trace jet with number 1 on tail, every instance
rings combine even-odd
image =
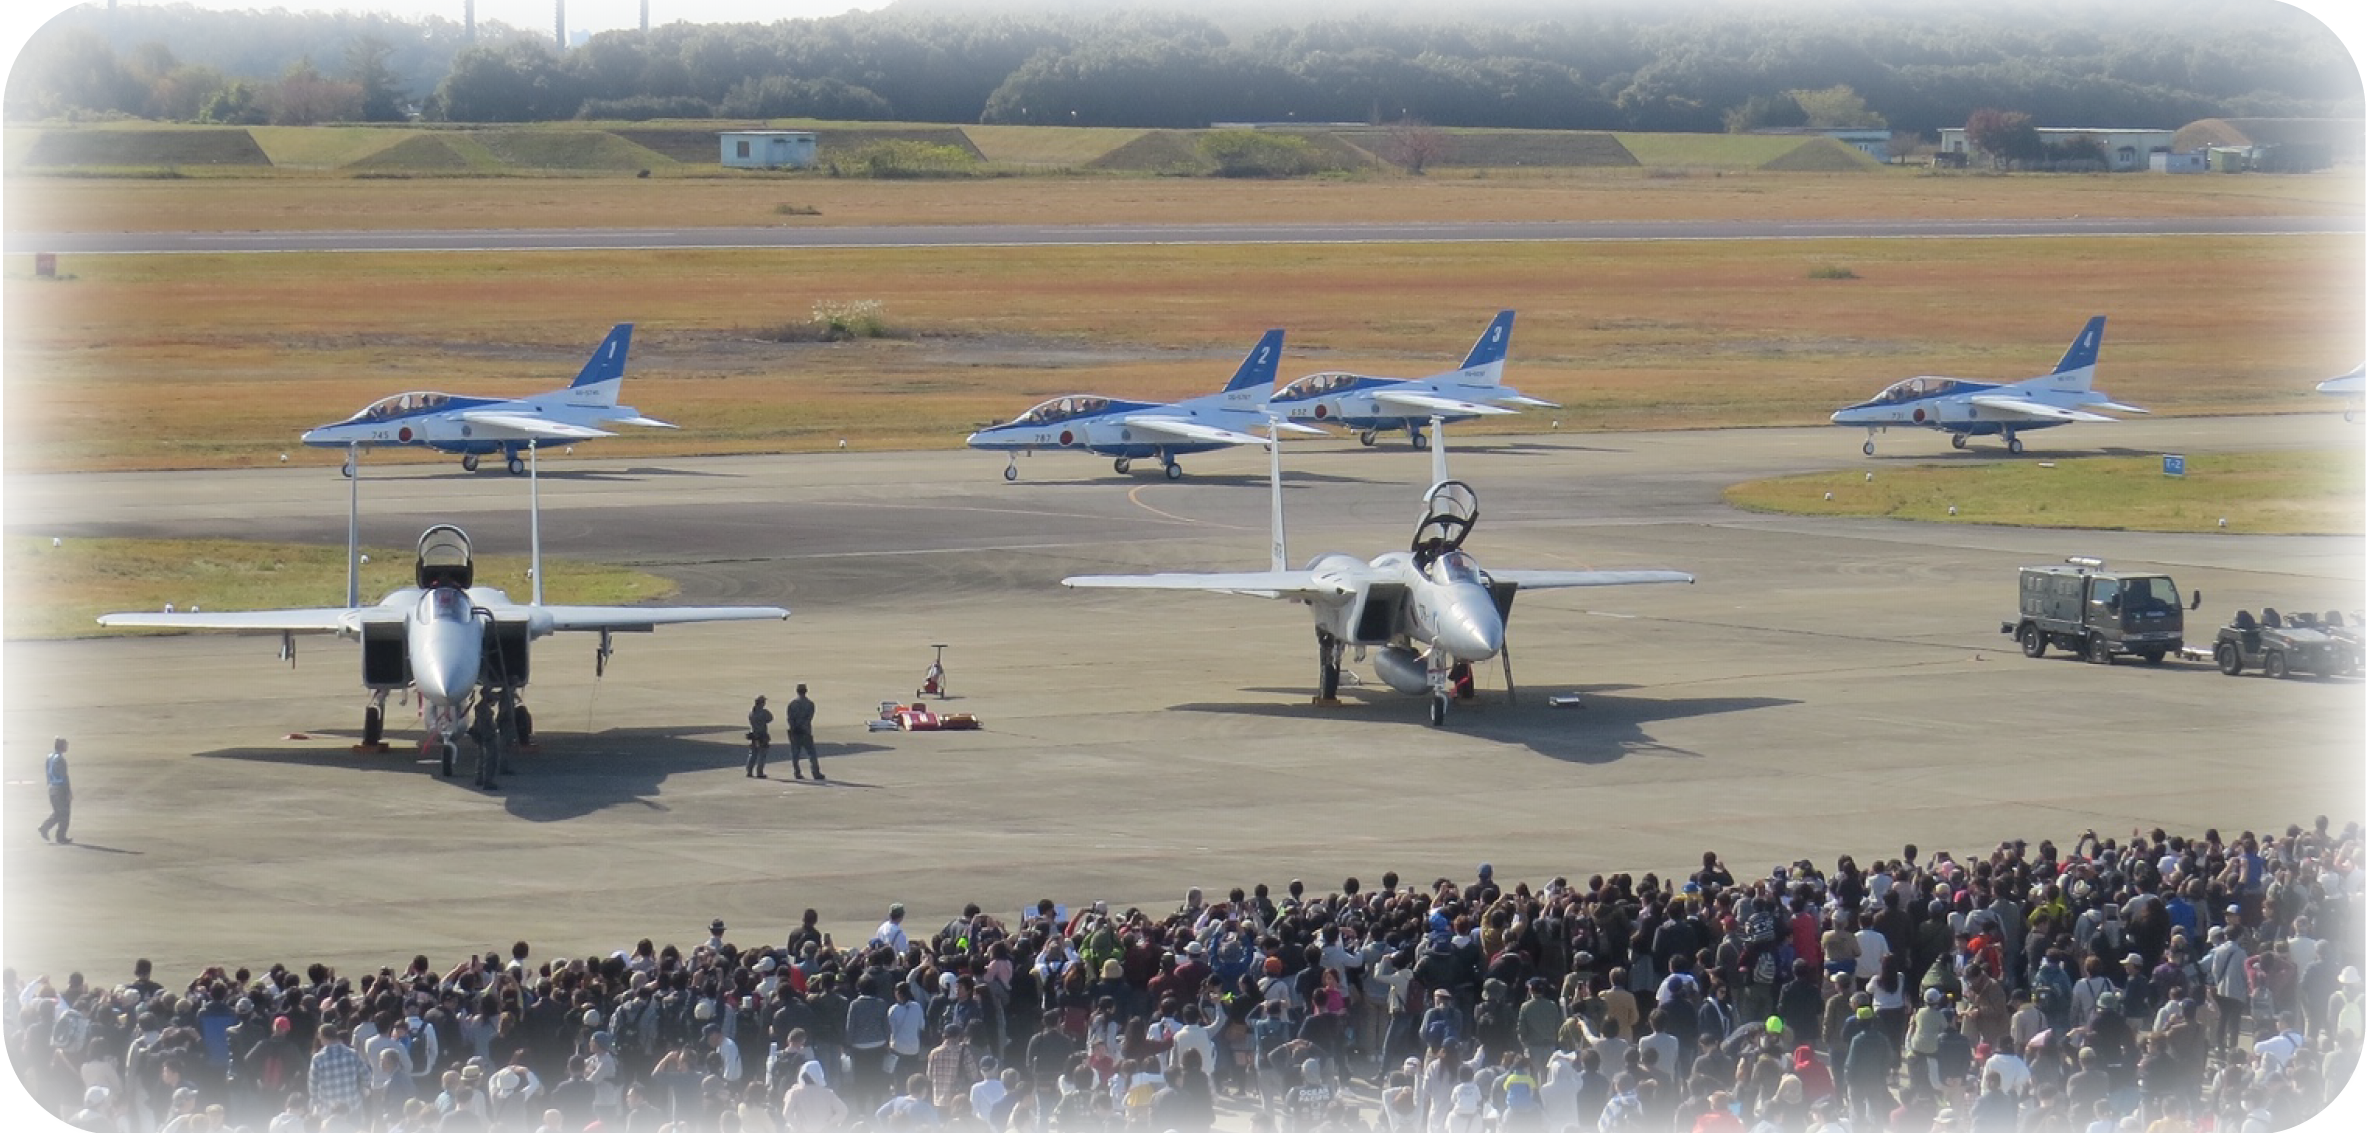
[[[2096,410],[2143,414],[2148,410],[2115,402],[2093,385],[2106,318],[2092,317],[2051,372],[2019,382],[2000,384],[1924,375],[1894,383],[1873,398],[1832,413],[1832,424],[1865,427],[1868,435],[1861,449],[1869,457],[1875,452],[1874,434],[1893,426],[1948,431],[1953,447],[1964,450],[1972,436],[2002,436],[2009,452],[2018,455],[2025,451],[2019,433],[2077,422],[2111,422],[2117,419]]]
[[[1220,392],[1173,403],[1134,401],[1089,394],[1068,395],[1044,401],[1009,422],[982,429],[968,436],[968,447],[1011,454],[1003,476],[1006,481],[1018,480],[1017,454],[1024,451],[1069,449],[1111,457],[1116,474],[1129,475],[1134,459],[1157,458],[1169,481],[1184,475],[1177,456],[1235,446],[1267,444],[1268,439],[1251,431],[1268,425],[1268,402],[1283,346],[1284,330],[1268,330]],[[1284,424],[1289,431],[1320,435],[1320,429]]]
[[[1485,568],[1463,547],[1479,516],[1476,493],[1467,484],[1448,478],[1441,421],[1432,421],[1432,480],[1410,547],[1367,560],[1337,551],[1318,555],[1301,570],[1288,568],[1283,516],[1278,435],[1273,435],[1271,567],[1257,572],[1071,576],[1061,581],[1067,587],[1201,591],[1288,600],[1311,608],[1318,649],[1318,699],[1336,699],[1347,651],[1373,649],[1374,670],[1394,691],[1430,698],[1429,722],[1444,726],[1451,701],[1470,688],[1473,666],[1501,656],[1509,697],[1512,681],[1506,629],[1515,596],[1520,590],[1694,581],[1690,574],[1664,570],[1517,570]]]
[[[619,402],[633,326],[621,323],[613,328],[575,379],[566,387],[522,398],[479,397],[431,391],[413,391],[380,399],[346,420],[307,430],[300,440],[308,446],[341,449],[357,447],[423,447],[460,455],[464,471],[475,472],[483,456],[501,456],[512,476],[526,474],[525,450],[534,445],[568,444],[618,435],[605,426],[626,425],[671,429],[677,426],[646,416]]]

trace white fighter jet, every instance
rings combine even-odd
[[[1452,698],[1469,693],[1472,666],[1502,656],[1509,695],[1512,679],[1505,632],[1514,597],[1519,590],[1693,581],[1691,574],[1664,570],[1489,570],[1462,547],[1479,518],[1476,494],[1467,484],[1448,478],[1441,421],[1433,418],[1431,433],[1433,483],[1409,550],[1385,553],[1368,561],[1339,551],[1318,555],[1303,569],[1288,569],[1283,519],[1278,437],[1272,437],[1272,568],[1263,572],[1072,576],[1061,580],[1068,587],[1205,591],[1287,600],[1309,606],[1315,621],[1319,667],[1318,696],[1327,701],[1336,697],[1346,650],[1374,647],[1373,666],[1384,682],[1400,693],[1430,697],[1430,723],[1444,725]]]
[[[512,475],[526,474],[526,450],[535,444],[573,443],[618,435],[604,426],[625,425],[672,429],[676,425],[648,417],[619,401],[633,329],[632,324],[617,324],[606,337],[572,383],[559,389],[521,398],[458,395],[434,391],[415,391],[383,397],[347,419],[307,430],[300,438],[306,446],[345,449],[357,447],[423,447],[460,455],[464,471],[475,472],[484,456],[502,457]],[[346,462],[345,475],[354,475],[353,463]]]
[[[550,605],[543,602],[538,515],[535,519],[531,600],[521,605],[500,589],[475,584],[469,539],[460,528],[443,523],[426,529],[418,543],[413,585],[392,590],[373,606],[359,604],[350,538],[348,597],[346,606],[233,612],[109,613],[98,618],[101,626],[212,631],[281,636],[281,658],[293,662],[293,637],[298,634],[329,634],[362,642],[362,683],[372,693],[364,714],[362,743],[375,746],[382,739],[387,693],[408,687],[420,697],[427,731],[421,750],[438,749],[443,775],[452,775],[458,740],[475,704],[500,705],[498,732],[505,741],[523,743],[531,737],[531,717],[516,698],[530,676],[529,649],[533,641],[560,631],[597,632],[595,671],[603,674],[616,632],[649,632],[659,625],[701,622],[786,619],[790,611],[772,606],[676,607]]]
[[[2363,395],[2367,395],[2367,364],[2350,372],[2318,383],[2315,388],[2321,394],[2347,398],[2348,402],[2343,411],[2343,417],[2346,422],[2355,421],[2359,414]]]
[[[2025,450],[2018,433],[2077,422],[2110,422],[2116,419],[2093,410],[2144,414],[2148,410],[2115,402],[2092,385],[2106,319],[2100,316],[2091,318],[2050,373],[2019,382],[2003,384],[1927,376],[1895,382],[1870,400],[1835,411],[1830,418],[1833,424],[1865,427],[1868,435],[1861,450],[1870,457],[1875,451],[1874,433],[1892,426],[1939,429],[1950,433],[1953,448],[1965,449],[1971,436],[2002,435],[2009,452],[2018,455]]]
[[[1363,446],[1374,446],[1381,432],[1402,429],[1416,450],[1429,444],[1421,425],[1432,419],[1454,422],[1518,412],[1506,406],[1557,407],[1555,403],[1527,396],[1502,383],[1516,312],[1506,309],[1498,313],[1476,341],[1458,369],[1419,379],[1402,379],[1336,371],[1308,374],[1274,391],[1270,404],[1290,421],[1300,424],[1333,424],[1354,430]]]

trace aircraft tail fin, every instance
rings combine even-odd
[[[1246,356],[1222,392],[1229,394],[1253,390],[1271,391],[1277,375],[1284,337],[1284,329],[1269,329]]]
[[[1498,313],[1470,350],[1460,367],[1466,371],[1488,366],[1495,366],[1494,374],[1497,382],[1501,384],[1501,365],[1507,356],[1515,314],[1514,310],[1503,310]]]
[[[2088,377],[2078,383],[2085,387],[2098,361],[2101,340],[2106,320],[2106,316],[2096,316],[2090,319],[2059,361],[2051,374],[2059,376],[2085,371]]]
[[[614,327],[565,391],[567,401],[572,404],[590,404],[613,405],[617,403],[625,371],[634,324],[624,323]]]

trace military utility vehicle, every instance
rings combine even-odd
[[[2183,611],[2200,607],[2199,591],[2183,607],[2173,579],[2160,573],[2113,571],[2100,559],[2081,556],[2066,559],[2064,565],[2028,566],[2019,570],[2019,617],[2001,623],[2000,632],[2013,635],[2027,657],[2042,657],[2050,646],[2083,656],[2093,664],[2110,664],[2119,655],[2136,655],[2155,665],[2183,647]]]

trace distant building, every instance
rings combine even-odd
[[[769,130],[720,131],[721,165],[732,168],[813,168],[816,164],[816,135],[809,131]]]
[[[2206,172],[2208,168],[2207,157],[2202,151],[2185,152],[2155,151],[2151,156],[2150,169],[2155,172],[2181,174]]]
[[[1890,159],[1889,146],[1892,135],[1888,128],[1818,127],[1770,127],[1751,130],[1751,134],[1787,136],[1821,136],[1830,137],[1859,150],[1878,162],[1887,163]]]
[[[2306,172],[2361,160],[2367,145],[2367,120],[2349,119],[2212,118],[2191,123],[2177,131],[2174,148],[2180,151],[2245,150],[2244,167],[2269,172]]]
[[[2082,137],[2094,138],[2103,148],[2106,168],[2112,171],[2142,171],[2150,168],[2152,152],[2172,150],[2176,132],[2163,129],[2038,127],[2037,132],[2041,141],[2051,146]],[[1940,130],[1942,152],[1970,154],[1978,151],[1970,144],[1962,127],[1948,127]]]

